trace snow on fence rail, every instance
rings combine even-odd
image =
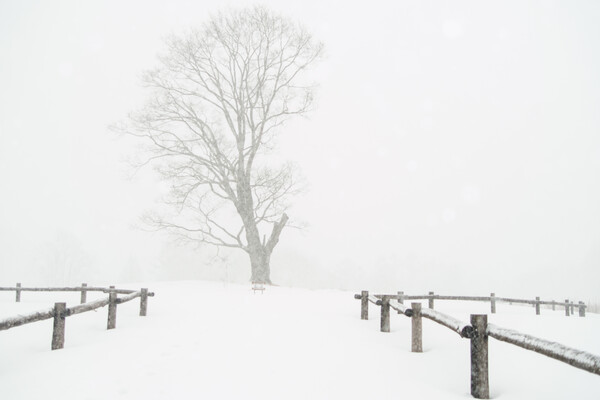
[[[590,353],[565,346],[561,344],[521,333],[513,330],[499,327],[492,324],[487,324],[486,332],[488,336],[539,353],[566,363],[575,367],[600,375],[600,357]]]
[[[0,291],[8,291],[13,290],[17,292],[16,301],[20,302],[20,291],[27,291],[53,292],[58,291],[81,291],[81,304],[73,307],[67,308],[66,303],[62,302],[55,303],[54,307],[49,309],[35,312],[24,315],[20,315],[0,320],[0,330],[5,330],[30,323],[44,320],[54,318],[52,341],[51,350],[64,348],[64,337],[66,317],[94,310],[108,305],[107,329],[112,329],[116,328],[116,317],[117,305],[127,302],[139,297],[140,299],[140,316],[147,316],[147,298],[155,295],[144,288],[138,291],[133,290],[117,289],[112,285],[108,288],[94,287],[89,287],[84,283],[82,287],[44,288],[22,288],[19,282],[15,287],[0,287]],[[88,303],[86,296],[87,291],[96,291],[110,294],[108,298],[98,300]],[[118,299],[118,294],[125,294],[127,295]]]
[[[488,301],[493,298],[460,296],[435,296],[432,291],[428,296],[405,296],[400,292],[396,295],[369,295],[368,291],[363,291],[353,297],[361,300],[361,319],[368,320],[368,302],[373,303],[381,307],[381,332],[390,332],[390,307],[399,313],[411,318],[412,327],[411,334],[411,352],[422,352],[422,318],[427,318],[458,333],[461,337],[470,339],[471,371],[471,393],[473,397],[481,399],[489,399],[488,354],[488,336],[550,357],[595,374],[600,375],[600,356],[568,347],[558,343],[538,338],[516,331],[499,327],[487,323],[487,315],[475,314],[470,315],[470,323],[467,323],[433,309],[433,299],[468,300]],[[421,303],[415,302],[411,303],[411,307],[407,308],[402,301],[406,299],[428,299],[430,308],[421,309]],[[580,303],[580,316],[586,316],[581,311],[585,306]],[[570,304],[567,300],[564,304],[567,310]],[[536,298],[537,304],[550,303],[540,301]],[[397,299],[398,303],[391,303],[391,299]],[[528,300],[518,300],[530,304]],[[538,315],[539,308],[535,307]]]
[[[77,291],[81,292],[81,303],[85,303],[87,298],[87,292],[99,292],[108,293],[112,290],[110,288],[96,287],[88,287],[87,283],[83,283],[81,287],[50,287],[34,288],[22,287],[20,283],[16,283],[16,287],[0,287],[0,291],[15,291],[16,295],[16,302],[20,302],[21,298],[21,292],[27,291],[36,292],[64,292]],[[135,290],[119,289],[115,289],[116,294],[130,294],[136,291]]]
[[[536,315],[540,315],[540,310],[542,305],[551,306],[552,310],[556,310],[556,306],[564,307],[566,316],[574,315],[574,308],[577,307],[579,316],[584,317],[587,306],[584,302],[580,301],[576,304],[568,299],[563,302],[540,300],[540,297],[537,297],[533,300],[502,297],[498,297],[492,292],[489,297],[485,296],[459,296],[437,295],[430,291],[428,295],[406,295],[400,290],[397,295],[391,295],[389,298],[396,299],[401,303],[405,300],[428,300],[429,309],[434,309],[434,300],[482,301],[485,302],[490,302],[491,313],[496,313],[496,302],[500,302],[520,304],[527,304],[535,306]]]

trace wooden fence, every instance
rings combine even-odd
[[[23,287],[18,282],[15,287],[0,287],[0,291],[16,291],[16,303],[21,301],[21,292],[29,291],[34,292],[81,292],[80,305],[67,308],[66,303],[57,301],[52,308],[0,320],[0,330],[5,330],[30,323],[54,318],[51,350],[60,349],[64,347],[66,317],[94,310],[108,305],[107,329],[116,329],[116,321],[117,305],[128,302],[140,297],[140,316],[147,316],[147,298],[155,295],[144,288],[138,291],[133,290],[117,289],[112,285],[108,288],[96,287],[88,287],[85,283],[80,287],[63,287],[31,288]],[[87,303],[87,292],[104,292],[110,295],[106,298]],[[126,295],[119,298],[119,294]]]
[[[471,373],[471,393],[473,397],[480,399],[489,399],[488,354],[488,338],[491,337],[550,357],[595,374],[600,375],[600,356],[575,349],[553,342],[487,323],[487,314],[471,314],[469,324],[433,309],[435,299],[492,301],[492,312],[496,312],[493,297],[437,296],[431,292],[426,296],[406,296],[401,292],[396,295],[369,295],[368,291],[363,291],[353,297],[361,300],[361,319],[367,320],[369,312],[369,302],[381,307],[380,328],[381,332],[390,332],[390,308],[395,310],[399,313],[411,318],[411,352],[422,352],[422,318],[426,318],[444,326],[459,334],[463,338],[470,339]],[[429,299],[429,308],[422,308],[421,303],[413,302],[409,308],[402,303],[406,299],[424,299]],[[495,298],[496,301],[507,301],[518,303],[532,304],[531,301],[513,299]],[[545,303],[536,298],[533,304],[536,305],[536,314],[539,314],[539,304]],[[579,304],[580,316],[585,316],[585,305]],[[567,301],[563,305],[567,311],[572,304]],[[391,302],[394,298],[398,303]]]
[[[550,307],[554,310],[558,307],[563,307],[565,311],[565,316],[574,315],[574,310],[576,306],[580,317],[585,317],[587,307],[585,303],[580,301],[576,304],[568,299],[563,302],[558,302],[554,300],[548,301],[542,301],[539,296],[533,300],[498,297],[492,292],[489,297],[485,296],[457,296],[437,295],[430,291],[428,295],[406,295],[400,290],[398,294],[390,296],[402,303],[405,300],[428,300],[429,309],[433,309],[435,300],[479,301],[490,302],[490,310],[492,314],[496,313],[496,302],[502,302],[512,304],[526,304],[531,305],[535,308],[536,315],[540,315],[542,305]]]

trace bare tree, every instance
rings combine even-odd
[[[77,238],[69,232],[58,232],[52,241],[50,240],[44,243],[35,254],[39,270],[36,273],[46,284],[63,285],[73,284],[89,277],[90,269],[93,263],[89,256]]]
[[[154,94],[144,109],[130,115],[129,122],[123,127],[125,132],[145,140],[146,148],[143,164],[153,164],[171,188],[167,201],[173,211],[169,215],[155,214],[148,219],[155,227],[168,230],[186,239],[218,246],[243,249],[249,255],[253,281],[270,283],[270,257],[288,220],[287,210],[289,197],[298,191],[291,164],[277,165],[266,156],[274,150],[274,140],[283,123],[291,117],[304,114],[311,108],[313,88],[304,73],[321,55],[323,46],[300,26],[261,7],[218,13],[198,30],[192,30],[182,37],[172,37],[167,40],[167,52],[160,59],[159,67],[145,74],[144,81]]]

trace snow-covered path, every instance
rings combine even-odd
[[[145,283],[157,295],[149,301],[148,317],[138,317],[137,301],[118,306],[116,330],[106,331],[106,309],[67,318],[65,349],[50,352],[51,320],[0,332],[0,388],[5,399],[263,399],[389,399],[394,398],[447,399],[470,398],[469,341],[430,321],[424,321],[424,354],[410,354],[410,319],[392,314],[392,333],[379,333],[378,308],[371,306],[369,321],[360,321],[359,303],[350,292],[276,288],[268,288],[264,295],[253,295],[249,287],[205,282]],[[533,353],[490,339],[490,384],[492,397],[500,399],[600,399],[600,377]],[[600,354],[600,317],[591,313],[585,318],[563,316],[561,311],[544,310],[538,318],[531,308],[501,305],[497,314],[489,316],[489,322]],[[24,293],[22,303],[16,304],[12,293],[0,293],[0,318],[48,307],[55,299],[77,304],[77,293],[47,294]],[[435,308],[466,321],[469,313],[487,313],[488,304],[437,302]]]

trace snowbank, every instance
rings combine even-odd
[[[47,320],[0,332],[0,385],[5,399],[145,399],[365,399],[411,398],[416,399],[470,399],[469,342],[432,321],[423,322],[424,353],[410,353],[410,318],[391,313],[391,333],[379,333],[379,313],[371,312],[371,320],[360,321],[360,302],[353,299],[353,293],[338,291],[316,291],[270,287],[262,294],[252,294],[251,287],[201,282],[176,282],[136,285],[119,285],[125,287],[148,287],[156,296],[148,300],[148,317],[140,317],[137,301],[119,305],[116,330],[106,331],[106,308],[67,318],[65,349],[50,351],[52,320]],[[527,399],[600,399],[600,378],[594,375],[506,343],[490,340],[490,385],[492,397],[504,400]],[[567,318],[549,311],[537,317],[527,308],[507,307],[490,316],[490,322],[518,330],[530,321],[556,338],[571,338],[570,346],[594,352],[600,332],[600,317],[590,314],[585,318]],[[0,296],[0,319],[49,307],[55,301],[66,301],[68,306],[78,304],[79,294],[28,294],[17,304],[13,293]],[[441,305],[442,312],[466,321],[468,309],[449,303]]]

